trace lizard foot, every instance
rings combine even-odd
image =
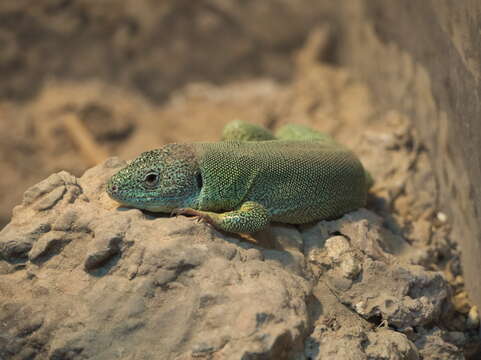
[[[175,209],[171,212],[171,216],[184,215],[189,215],[194,216],[194,219],[198,222],[203,222],[214,226],[212,218],[208,215],[200,211],[190,208],[177,208],[179,209]]]

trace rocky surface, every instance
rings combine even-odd
[[[457,335],[442,329],[441,315],[450,313],[449,286],[442,274],[399,260],[397,249],[411,247],[407,242],[384,227],[382,218],[363,208],[334,221],[324,221],[300,228],[277,225],[248,239],[221,233],[204,224],[199,224],[185,217],[172,218],[143,213],[136,209],[118,208],[104,193],[105,182],[124,162],[112,158],[77,178],[65,172],[55,174],[26,191],[22,204],[14,209],[13,219],[0,234],[0,359],[187,359],[194,358],[217,359],[330,359],[427,359],[449,353],[452,359],[463,359],[462,345],[453,340]]]
[[[156,354],[166,358],[187,358],[218,353],[232,357],[267,355],[277,357],[302,351],[304,337],[308,330],[307,300],[310,292],[310,285],[308,280],[282,266],[282,252],[271,250],[268,254],[256,247],[219,233],[182,217],[174,219],[149,217],[134,209],[115,211],[103,191],[105,181],[122,163],[112,159],[103,165],[90,170],[79,180],[64,172],[54,175],[25,192],[23,204],[15,209],[14,219],[2,232],[0,249],[2,258],[1,301],[3,331],[0,337],[1,356],[18,359],[39,354],[39,358],[63,359],[68,358],[157,358]]]

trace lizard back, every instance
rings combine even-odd
[[[272,220],[282,222],[295,224],[306,223],[314,220],[334,218],[365,205],[367,193],[366,175],[362,164],[352,152],[337,144],[329,144],[313,141],[293,141],[274,140],[270,141],[250,142],[231,141],[216,143],[197,143],[193,144],[203,179],[203,186],[198,201],[200,210],[221,211],[232,210],[247,201],[255,201],[266,207]]]

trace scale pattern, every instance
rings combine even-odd
[[[260,204],[266,208],[271,220],[288,223],[299,224],[319,219],[327,219],[336,217],[365,205],[367,190],[365,172],[360,162],[354,154],[345,148],[308,141],[264,141],[260,142],[232,142],[201,144],[193,145],[197,150],[199,162],[204,178],[204,188],[200,194],[199,205],[202,210],[223,211],[236,208],[246,201],[252,201]]]
[[[205,212],[209,217],[210,222],[219,228],[230,232],[243,233],[250,233],[259,231],[266,227],[269,224],[270,218],[266,208],[256,202],[248,201],[241,205],[239,209],[222,213]]]
[[[107,185],[107,192],[112,198],[125,205],[158,212],[172,212],[197,216],[224,231],[248,233],[259,231],[273,221],[295,224],[300,224],[318,220],[335,218],[365,205],[368,187],[372,184],[372,180],[356,156],[350,151],[326,135],[300,125],[286,125],[277,132],[276,138],[267,130],[259,126],[236,121],[227,126],[223,136],[224,141],[216,143],[170,144],[159,149],[146,152],[112,177]]]

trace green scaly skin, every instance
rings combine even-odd
[[[252,233],[262,230],[272,221],[294,224],[300,224],[318,220],[335,218],[365,205],[368,188],[372,185],[372,179],[354,154],[328,136],[303,126],[291,124],[283,127],[274,135],[259,126],[236,121],[226,125],[221,142],[213,143],[169,144],[159,149],[145,152],[111,178],[107,186],[107,193],[115,200],[125,205],[155,212],[194,215],[223,231],[239,233]]]

